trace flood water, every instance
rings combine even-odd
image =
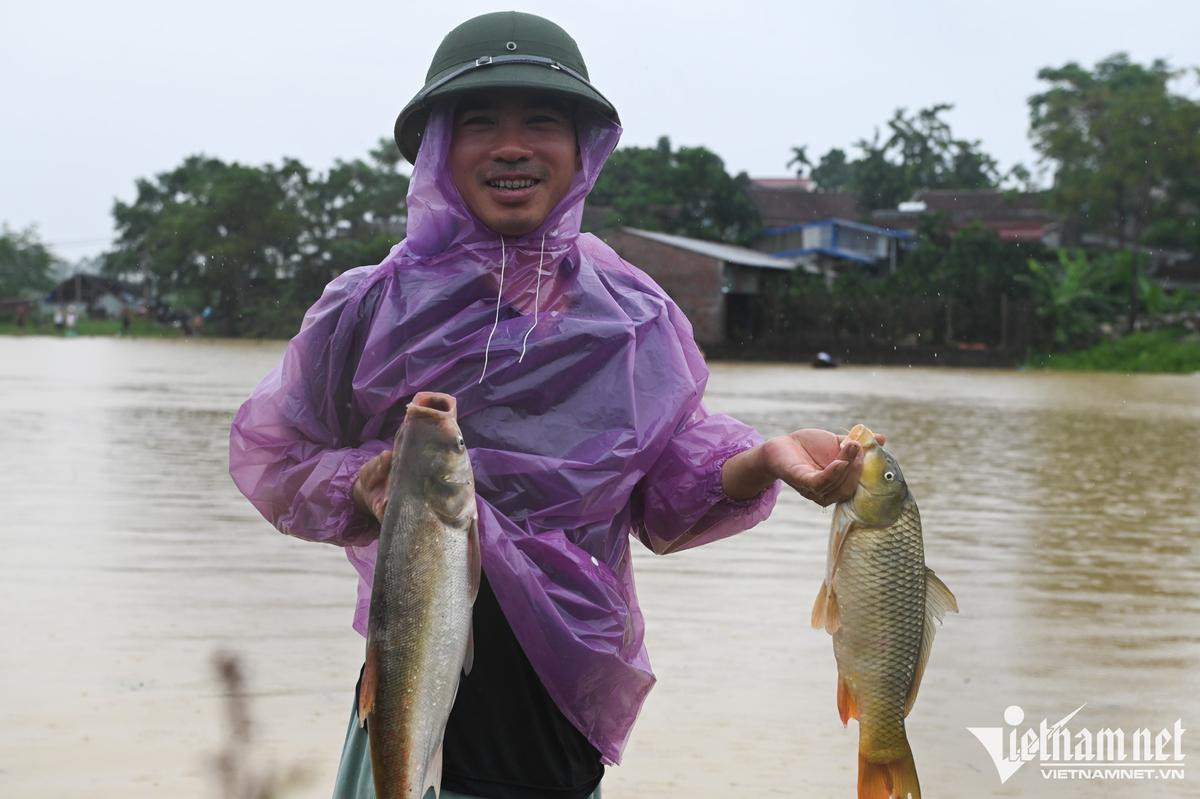
[[[223,739],[223,698],[210,664],[216,650],[240,655],[251,691],[257,763],[307,767],[309,781],[287,796],[328,797],[362,656],[362,640],[350,629],[356,578],[339,549],[280,536],[239,495],[226,474],[228,427],[233,411],[280,355],[282,345],[100,339],[0,339],[0,797],[217,797],[211,762]],[[908,731],[926,797],[1200,796],[1200,376],[1057,375],[1006,372],[714,364],[708,403],[774,435],[802,425],[844,430],[858,421],[887,434],[923,513],[927,561],[956,593],[962,611],[941,628]],[[770,521],[743,535],[696,550],[659,558],[635,545],[639,592],[658,680],[620,766],[607,772],[604,797],[853,796],[856,770],[857,724],[843,730],[835,707],[835,668],[829,636],[808,627],[811,603],[822,578],[830,513],[785,494]],[[968,726],[999,727],[1008,705],[1024,708],[1021,730],[1081,709],[1070,729],[1166,729],[1182,718],[1186,776],[1181,780],[1048,780],[1033,761],[1004,783]]]

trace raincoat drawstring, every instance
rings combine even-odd
[[[493,326],[489,334],[485,348],[484,364],[481,376],[477,384],[482,383],[486,375],[490,352],[490,345],[497,329],[502,299],[504,278],[506,263],[506,247],[504,238],[501,234],[501,271]],[[521,363],[526,353],[528,337],[538,325],[539,317],[540,293],[540,286],[544,261],[545,241],[546,234],[544,232],[541,241],[535,288],[534,317],[533,324],[526,333],[522,342],[522,351],[517,363]]]
[[[497,298],[494,323],[485,346],[485,356],[482,374],[477,384],[481,384],[486,375],[491,342],[498,326],[498,322],[502,297],[505,267],[506,261],[505,240],[503,235],[500,236],[501,246],[501,262],[500,283]]]
[[[533,325],[530,327],[522,341],[522,350],[518,363],[522,363],[526,352],[526,344],[530,335],[537,326],[540,300],[540,286],[544,257],[545,234],[544,232],[541,242],[535,292],[534,317]]]

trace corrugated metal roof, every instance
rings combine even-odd
[[[798,264],[795,259],[775,257],[759,251],[737,246],[658,232],[626,227],[625,231],[632,234],[731,263],[740,265],[787,270],[794,270]]]

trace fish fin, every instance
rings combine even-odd
[[[942,622],[946,612],[958,612],[957,601],[946,585],[931,570],[926,568],[926,585],[925,616],[921,642],[913,679],[906,701],[904,715],[908,715],[914,705],[931,650],[937,624]]]
[[[482,567],[481,562],[481,549],[477,514],[471,521],[468,533],[468,583],[470,600],[473,604],[477,597],[480,589]]]
[[[905,755],[892,761],[881,763],[869,762],[860,749],[859,756],[858,795],[859,799],[921,799],[921,792],[911,750]]]
[[[825,582],[832,589],[834,577],[846,539],[855,527],[855,520],[852,514],[848,509],[848,503],[840,503],[835,506],[831,527],[827,556]]]
[[[823,581],[816,596],[811,616],[811,625],[815,630],[824,627],[825,622],[827,598],[828,589],[826,583]]]
[[[848,722],[851,718],[858,719],[860,715],[859,708],[847,682],[839,670],[837,682],[837,703],[839,714],[844,726],[848,726]]]
[[[462,669],[463,675],[469,675],[473,667],[474,653],[474,646],[473,625],[468,630],[466,649]]]
[[[440,784],[442,776],[442,768],[444,740],[439,742],[437,749],[434,752],[427,766],[426,772],[424,777],[422,791],[422,797],[426,794],[431,787],[433,789],[435,798],[440,796]]]
[[[364,669],[359,687],[358,702],[358,721],[360,729],[365,727],[370,716],[374,709],[378,682],[378,647],[368,642]]]
[[[815,601],[811,619],[812,626],[817,629],[825,628],[831,635],[840,628],[840,614],[836,595],[826,582],[823,582]]]

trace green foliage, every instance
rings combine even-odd
[[[1196,218],[1200,210],[1200,103],[1172,92],[1169,83],[1180,74],[1161,59],[1142,66],[1121,53],[1102,60],[1091,71],[1072,62],[1061,67],[1043,69],[1037,74],[1050,88],[1030,98],[1031,137],[1043,160],[1054,168],[1054,184],[1049,197],[1054,207],[1075,228],[1109,237],[1120,249],[1149,243],[1200,250]],[[1128,327],[1134,329],[1139,310],[1138,262],[1134,259],[1127,289]]]
[[[760,232],[761,225],[757,212],[746,191],[750,181],[745,172],[733,177],[726,172],[723,161],[714,153],[703,147],[683,147],[673,150],[668,137],[661,137],[654,148],[629,147],[618,150],[611,156],[588,200],[590,206],[609,210],[605,225],[623,225],[716,241],[747,242]]]
[[[1064,354],[1044,354],[1030,358],[1030,367],[1080,371],[1200,373],[1200,336],[1189,334],[1180,329],[1163,329],[1135,333],[1118,338],[1103,341],[1088,349]]]
[[[51,253],[40,240],[34,227],[15,232],[4,224],[0,237],[0,299],[33,298],[53,287],[53,274],[59,263],[59,259]]]
[[[156,297],[166,299],[177,312],[196,313],[208,306],[214,310],[208,328],[224,335],[289,335],[295,331],[303,314],[329,280],[347,268],[380,260],[402,234],[408,178],[398,172],[398,159],[381,143],[367,161],[336,162],[327,175],[314,175],[300,162],[287,158],[279,165],[255,167],[192,155],[173,170],[137,182],[137,198],[131,203],[116,202],[114,212],[118,234],[117,247],[106,256],[104,270],[111,275],[141,276]]]
[[[842,150],[834,147],[821,157],[816,167],[812,167],[803,146],[793,148],[794,158],[788,163],[811,168],[810,176],[821,192],[853,191],[863,208],[893,208],[919,190],[944,188],[977,189],[996,188],[1001,178],[996,160],[982,150],[980,141],[956,138],[942,115],[954,106],[942,103],[910,113],[904,108],[897,109],[887,124],[886,139],[876,130],[871,139],[860,139],[855,145],[861,153],[857,159],[849,161]]]
[[[1180,290],[1168,293],[1156,282],[1142,274],[1134,275],[1134,260],[1129,252],[1110,252],[1090,255],[1082,251],[1058,250],[1054,260],[1031,259],[1021,280],[1028,286],[1036,309],[1038,329],[1035,342],[1040,349],[1060,351],[1090,346],[1116,326],[1126,307],[1129,282],[1136,279],[1144,311],[1144,323],[1161,324],[1175,315],[1200,311],[1200,297],[1195,292]]]
[[[955,340],[973,342],[1000,342],[1004,336],[1001,312],[1002,297],[1011,302],[1029,299],[1029,286],[1021,277],[1028,259],[1033,256],[1042,256],[1045,251],[1040,245],[1002,242],[994,231],[973,225],[951,234],[940,215],[923,216],[918,233],[917,244],[908,254],[898,272],[889,278],[891,289],[896,295],[907,299],[927,301],[935,300],[948,308],[951,317],[950,332]]]
[[[850,191],[854,185],[854,175],[852,165],[847,159],[845,152],[839,148],[832,148],[821,157],[817,165],[811,169],[810,177],[820,192],[843,192]]]
[[[1059,350],[1091,344],[1099,336],[1101,324],[1115,319],[1121,310],[1122,282],[1128,275],[1127,259],[1105,256],[1091,260],[1081,251],[1058,250],[1056,261],[1029,260],[1024,278],[1034,297],[1039,328],[1036,342]]]
[[[1200,108],[1194,100],[1170,92],[1169,82],[1179,74],[1161,59],[1146,65],[1133,63],[1122,52],[1099,62],[1092,71],[1071,62],[1061,67],[1040,69],[1037,77],[1050,85],[1048,89],[1030,98],[1030,130],[1036,150],[1054,170],[1054,184],[1050,195],[1053,205],[1085,230],[1103,233],[1123,242],[1138,243],[1151,224],[1177,209],[1188,193],[1194,203],[1200,159]]]

